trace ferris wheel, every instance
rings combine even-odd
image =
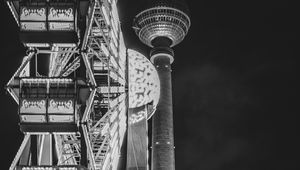
[[[8,0],[7,3],[20,29],[20,41],[28,48],[27,53],[24,57],[22,63],[7,84],[6,88],[18,105],[18,109],[20,130],[24,133],[24,139],[9,169],[34,170],[51,169],[55,170],[100,169],[117,169],[124,158],[122,154],[123,142],[126,135],[128,99],[127,68],[126,49],[121,29],[116,4],[118,0]],[[39,64],[48,62],[47,68],[41,68]]]

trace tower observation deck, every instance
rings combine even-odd
[[[185,4],[178,0],[155,0],[150,3],[148,8],[136,15],[133,24],[133,28],[141,41],[148,46],[153,48],[150,53],[150,59],[156,68],[160,79],[160,98],[156,112],[153,116],[152,121],[152,161],[151,166],[153,170],[175,170],[175,164],[174,140],[173,123],[172,96],[171,73],[171,64],[174,60],[174,53],[171,48],[182,41],[187,33],[191,23],[188,15],[188,11]]]
[[[127,86],[127,78],[126,49],[121,28],[116,4],[118,0],[5,0],[20,30],[19,34],[20,40],[27,49],[27,53],[22,63],[7,84],[6,89],[18,105],[18,110],[20,130],[24,133],[24,139],[9,169],[14,170],[83,170],[87,169],[91,170],[122,169],[122,164],[124,157],[122,150],[126,133],[128,99]],[[47,65],[47,67],[40,67],[40,63]]]

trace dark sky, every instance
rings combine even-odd
[[[298,38],[296,38],[297,26],[299,22],[298,11],[295,4],[291,4],[287,1],[240,1],[234,2],[206,0],[186,0],[190,10],[192,25],[188,34],[183,42],[175,47],[175,61],[172,66],[173,84],[174,120],[175,128],[176,162],[176,169],[195,170],[266,170],[299,169],[299,137],[297,113],[299,113],[296,91],[298,75],[296,75],[296,53]],[[9,12],[8,8],[1,0],[0,7],[0,18],[2,22],[0,29],[1,59],[0,63],[1,77],[0,93],[2,112],[2,122],[0,128],[2,157],[0,166],[8,167],[21,143],[22,137],[17,125],[17,106],[9,95],[5,94],[4,86],[15,71],[20,63],[25,50],[18,40],[17,26]],[[145,3],[147,0],[119,0],[119,11],[127,47],[137,49],[146,55],[150,49],[143,45],[134,34],[131,26],[133,17]]]

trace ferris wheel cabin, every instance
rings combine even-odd
[[[85,28],[86,20],[86,14],[88,10],[89,2],[88,0],[6,0],[14,17],[19,26],[19,36],[22,43],[29,47],[31,46],[36,47],[48,47],[52,44],[60,44],[66,46],[75,46],[79,44]]]
[[[20,126],[21,131],[26,132],[74,132],[78,131],[78,127],[80,119],[80,113],[79,109],[78,100],[79,87],[84,84],[69,78],[21,78],[20,81],[19,108]]]

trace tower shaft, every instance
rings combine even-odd
[[[156,112],[153,116],[152,137],[152,170],[175,170],[175,165],[174,140],[172,101],[171,70],[171,64],[173,61],[174,52],[171,48],[182,41],[187,33],[190,26],[190,18],[186,12],[188,11],[186,7],[182,8],[182,5],[177,4],[178,1],[154,1],[150,7],[136,15],[134,22],[134,29],[140,40],[145,44],[153,48],[150,54],[152,63],[156,66],[160,81],[160,100],[157,106]]]
[[[160,100],[158,104],[156,112],[153,116],[152,125],[152,161],[151,166],[152,164],[152,170],[175,170],[175,159],[174,144],[173,121],[172,96],[171,72],[171,68],[170,59],[168,56],[170,54],[159,53],[161,54],[156,54],[153,61],[158,73],[161,85],[160,90]]]

